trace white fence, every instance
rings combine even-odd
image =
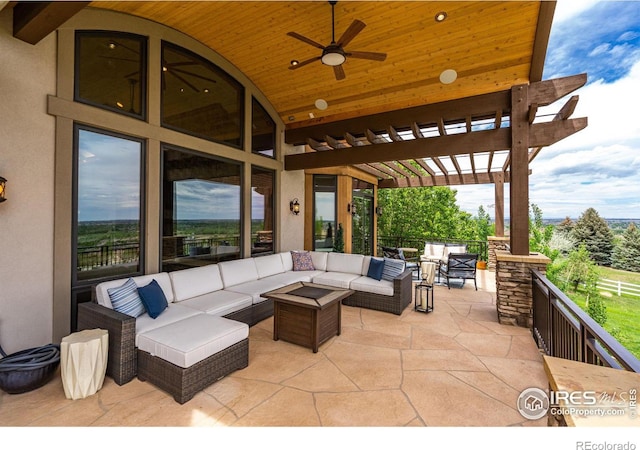
[[[613,280],[605,279],[600,279],[597,284],[597,288],[601,290],[606,291],[612,292],[619,296],[623,295],[640,297],[640,285],[622,282]]]

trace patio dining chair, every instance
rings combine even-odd
[[[440,275],[446,278],[447,285],[450,290],[450,279],[462,279],[462,286],[464,286],[465,281],[468,279],[473,279],[476,291],[477,290],[476,271],[476,265],[478,257],[478,254],[461,253],[452,253],[448,255],[448,260],[446,264],[441,265],[439,271]]]

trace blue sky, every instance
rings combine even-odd
[[[544,148],[531,164],[530,189],[530,202],[539,205],[545,218],[566,217],[576,219],[589,207],[594,207],[603,218],[640,218],[640,114],[637,109],[640,104],[640,1],[626,1],[558,0],[549,42],[543,79],[550,79],[587,72],[588,83],[575,93],[581,98],[572,117],[588,117],[589,124],[587,128],[551,146]],[[462,209],[476,215],[479,205],[483,205],[493,217],[494,211],[488,206],[494,203],[493,185],[487,186],[464,186],[457,188],[458,203]],[[557,112],[569,96],[540,111],[541,114]],[[508,186],[505,186],[506,212],[508,218]]]

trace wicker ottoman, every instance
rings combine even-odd
[[[142,334],[137,338],[138,378],[142,381],[148,381],[172,395],[177,402],[182,404],[190,400],[198,392],[230,373],[248,366],[248,324],[206,314],[199,314]]]

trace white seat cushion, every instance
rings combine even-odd
[[[152,318],[146,313],[136,318],[136,334],[135,345],[137,345],[139,335],[154,329],[159,328],[178,321],[200,314],[201,312],[189,307],[184,306],[179,303],[172,303],[155,319]]]
[[[138,339],[138,348],[178,366],[183,368],[187,368],[247,338],[249,331],[248,325],[240,322],[206,314],[199,314],[189,318],[152,330],[140,335]]]
[[[257,268],[253,258],[249,258],[243,259],[222,262],[218,264],[222,278],[225,289],[239,284],[257,280],[259,278]]]
[[[222,279],[217,265],[208,265],[168,273],[171,279],[175,297],[175,301],[178,302],[205,294],[223,289]]]
[[[217,316],[222,316],[251,306],[253,301],[251,295],[224,290],[212,292],[199,296],[191,298],[180,303],[180,304],[202,312]]]
[[[273,275],[281,273],[285,271],[281,256],[278,253],[273,255],[261,256],[253,258],[255,263],[258,275],[258,278],[264,278]]]
[[[350,282],[350,289],[366,292],[390,296],[393,296],[394,292],[393,283],[392,281],[382,280],[376,280],[372,278],[366,276],[362,276]]]
[[[326,285],[341,288],[350,289],[350,282],[360,277],[362,275],[358,274],[337,272],[325,272],[313,278],[313,283]]]
[[[234,292],[251,295],[254,304],[259,303],[266,300],[261,294],[287,285],[276,279],[271,279],[274,277],[268,277],[262,279],[237,285],[224,289]]]

